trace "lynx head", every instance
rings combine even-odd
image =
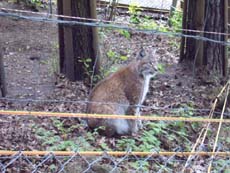
[[[150,60],[144,60],[140,62],[138,66],[138,71],[141,76],[145,78],[146,77],[150,77],[150,78],[154,77],[157,73],[157,71],[158,71],[155,63]]]
[[[146,77],[148,77],[152,78],[153,77],[157,74],[158,70],[157,68],[157,64],[153,58],[153,57],[148,56],[144,56],[146,55],[143,49],[140,52],[138,57],[136,58],[138,62],[138,71],[141,76],[145,78]]]

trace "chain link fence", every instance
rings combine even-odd
[[[55,173],[57,172],[78,173],[82,172],[86,173],[106,173],[110,172],[117,173],[134,172],[138,173],[145,172],[155,172],[159,173],[166,172],[205,172],[208,168],[208,163],[212,160],[204,156],[200,157],[199,154],[195,155],[198,159],[194,161],[192,159],[185,167],[186,157],[186,153],[180,152],[175,152],[170,155],[162,155],[158,152],[153,152],[148,155],[144,156],[136,155],[130,151],[127,152],[120,156],[115,156],[111,155],[106,152],[102,152],[94,156],[90,156],[89,157],[90,153],[76,152],[70,156],[60,156],[57,154],[51,152],[46,154],[42,156],[29,156],[22,153],[24,152],[15,152],[15,154],[11,156],[0,156],[0,169],[2,173],[11,172],[34,172],[32,173],[39,172]],[[211,161],[213,161],[212,172],[225,172],[229,171],[230,167],[229,153],[225,153],[225,157],[217,157]],[[200,165],[202,162],[202,168]]]
[[[128,6],[134,4],[132,5],[137,5],[144,8],[149,8],[163,10],[170,10],[172,4],[172,0],[143,0],[145,1],[137,0],[117,0],[117,3],[120,5],[124,5]],[[98,4],[105,2],[107,3],[111,3],[113,1],[109,0],[102,0],[98,1]]]

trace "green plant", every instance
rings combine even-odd
[[[89,131],[88,133],[85,137],[81,136],[73,140],[63,140],[61,136],[64,136],[62,135],[55,135],[57,134],[53,131],[50,131],[42,127],[36,128],[35,126],[35,133],[37,138],[42,142],[42,146],[46,147],[48,149],[46,150],[55,151],[77,151],[75,150],[82,151],[86,150],[93,147],[92,146],[89,142],[91,141],[95,142],[95,138],[94,138],[92,133],[91,135]],[[57,128],[63,133],[66,133],[70,131],[66,129],[65,130],[63,129],[62,124],[57,121],[55,123]]]
[[[92,63],[92,59],[90,58],[84,58],[77,61],[81,62],[83,64],[84,72],[85,75],[93,78],[90,79],[94,82],[92,83],[96,83],[100,78],[101,80],[101,76],[99,75],[94,75],[94,73],[91,68],[90,66]]]
[[[115,59],[117,56],[116,52],[115,52],[111,50],[110,50],[106,53],[108,58],[111,59]]]
[[[83,58],[78,61],[82,63],[84,68],[87,73],[90,73],[90,68],[89,70],[90,66],[90,63],[91,65],[92,59],[90,58]]]
[[[61,134],[65,134],[68,133],[68,130],[65,129],[62,121],[56,118],[52,118],[53,123],[54,127],[55,127],[59,130],[57,131],[60,131]]]
[[[170,18],[169,19],[169,24],[172,28],[173,30],[177,32],[180,31],[181,31],[182,27],[182,12],[178,11],[174,11]]]
[[[180,106],[182,107],[176,110],[175,109],[175,113],[179,116],[184,117],[191,117],[195,114],[194,113],[193,103],[189,103],[187,104],[183,104]]]
[[[24,5],[32,8],[35,9],[38,7],[46,8],[47,6],[44,2],[43,0],[19,0],[21,1],[17,0],[11,0],[15,3],[22,3]]]
[[[158,71],[162,74],[165,73],[165,68],[164,64],[159,63],[158,65],[157,63],[157,67]]]
[[[119,150],[127,150],[132,149],[132,151],[135,151],[139,148],[136,146],[136,142],[135,139],[127,138],[123,138],[125,139],[120,139],[118,140],[116,145]]]
[[[118,63],[120,61],[124,61],[128,60],[128,57],[123,55],[119,55],[119,54],[111,50],[110,49],[107,53],[107,57],[110,59],[113,64],[116,63]]]
[[[181,121],[177,121],[172,123],[169,125],[170,130],[171,129],[176,129],[176,133],[183,136],[187,136],[187,130],[185,122]]]
[[[40,6],[42,4],[42,1],[41,0],[29,0],[32,4],[35,4],[35,5]],[[28,0],[27,0],[28,1]]]
[[[51,164],[49,167],[49,168],[51,172],[55,172],[58,167],[54,164]]]
[[[168,30],[168,28],[162,24],[157,24],[154,20],[147,16],[148,17],[141,18],[140,16],[142,9],[137,3],[131,3],[129,6],[130,22],[130,23],[137,24],[139,25],[137,26],[141,29],[155,30],[163,32],[167,32]]]
[[[230,137],[226,137],[226,143],[229,144],[230,144]]]
[[[139,161],[131,162],[129,164],[131,167],[132,168],[138,172],[140,171],[143,172],[149,172],[149,166],[150,166],[148,161],[142,160],[137,160]]]
[[[140,25],[139,24],[139,28],[144,29],[157,29],[158,25],[155,21],[147,18],[144,18]]]
[[[180,48],[180,44],[178,44],[178,42],[174,39],[173,39],[169,41],[170,46],[175,48],[178,49]]]
[[[133,151],[145,151],[143,152],[150,151],[156,151],[160,150],[162,143],[162,139],[169,141],[169,143],[175,143],[176,141],[179,142],[180,140],[183,141],[184,148],[189,149],[190,149],[190,140],[188,139],[187,130],[184,122],[166,123],[162,121],[161,121],[157,123],[155,122],[148,122],[146,125],[145,129],[139,138],[134,138],[136,139],[130,138],[120,139],[118,140],[116,145],[119,150],[127,150],[127,148],[132,150]]]
[[[158,137],[162,132],[165,125],[163,122],[157,123],[151,123],[151,122],[146,124],[146,130],[144,130],[140,138],[136,139],[131,138],[119,139],[116,146],[120,149],[123,150],[131,149],[133,151],[145,151],[158,150],[160,147],[161,142]]]
[[[158,24],[152,19],[146,18],[145,17],[139,25],[140,30],[141,29],[154,30],[162,32],[167,32],[168,30],[168,28],[162,24],[160,24],[162,23]]]
[[[65,126],[62,120],[61,120],[57,118],[52,118],[51,121],[52,119],[52,123],[54,127],[58,130],[59,134],[64,135],[66,135],[70,133],[76,129],[79,129],[82,125],[80,124],[72,125],[69,127],[65,127]]]
[[[36,129],[35,133],[38,139],[42,142],[42,146],[50,146],[54,145],[62,139],[57,135],[56,135],[51,131],[48,130],[42,127],[38,128],[34,128]]]
[[[97,131],[101,130],[105,130],[105,127],[103,126],[99,126],[101,127],[95,128],[93,132],[88,131],[84,137],[84,140],[86,141],[82,142],[86,144],[84,145],[86,150],[90,147],[92,148],[93,147],[89,144],[91,143],[95,145],[95,143],[96,139],[100,138],[99,132]],[[108,147],[107,143],[102,140],[100,140],[100,142],[96,144],[97,149],[99,147],[103,150],[101,151],[110,150],[109,145]]]
[[[131,38],[131,35],[129,31],[122,29],[120,29],[118,30],[119,34],[120,34],[126,38],[129,39]]]
[[[143,133],[142,137],[141,137],[140,141],[142,145],[139,146],[139,149],[140,147],[142,151],[150,151],[154,149],[154,151],[159,150],[160,148],[161,142],[158,137],[160,136],[158,135],[165,134],[163,133],[167,134],[167,132],[165,132],[166,124],[163,122],[156,123],[150,122],[149,121],[146,125],[146,129]]]
[[[139,16],[141,12],[142,8],[140,8],[140,6],[136,3],[134,2],[130,4],[129,7],[129,11],[128,9],[130,16],[130,23],[137,24],[139,24],[141,22]]]
[[[101,78],[105,78],[103,77],[107,76],[112,73],[117,71],[118,70],[118,66],[115,66],[120,63],[128,60],[128,56],[122,55],[121,55],[118,53],[112,50],[109,50],[106,54],[108,59],[108,63],[102,67],[101,68],[100,70]]]
[[[225,173],[230,173],[230,168],[229,164],[230,166],[230,161],[226,159],[217,159],[219,160],[214,160],[213,165],[213,172],[216,173],[222,172]]]
[[[66,141],[61,141],[57,143],[57,144],[50,147],[49,146],[49,150],[54,151],[74,151],[79,148],[79,145],[74,142],[75,141],[68,140]]]

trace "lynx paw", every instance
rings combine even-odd
[[[142,129],[143,127],[143,125],[142,120],[138,120],[138,128]]]
[[[132,130],[132,133],[137,133],[139,128],[138,125],[138,123],[136,121]]]

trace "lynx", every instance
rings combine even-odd
[[[149,60],[145,59],[137,60],[122,68],[97,84],[92,91],[89,98],[89,102],[87,106],[87,113],[103,114],[126,115],[133,115],[140,116],[140,105],[144,102],[147,93],[149,89],[149,84],[152,77],[156,75],[157,71],[156,65]],[[93,129],[102,126],[105,128],[101,132],[110,137],[116,135],[132,135],[138,131],[140,122],[136,120],[116,119],[88,119],[87,121],[89,128]],[[133,106],[138,104],[139,106]]]

